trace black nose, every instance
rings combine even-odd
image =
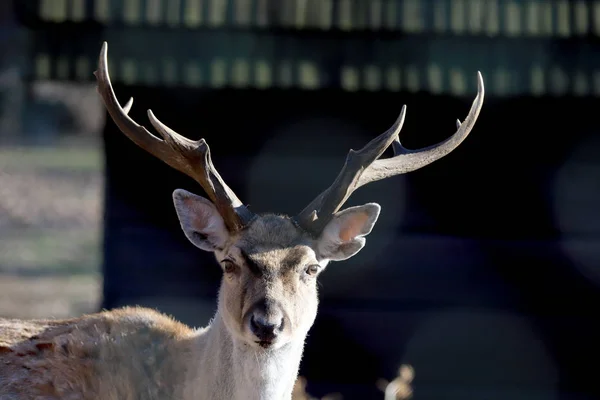
[[[261,315],[253,314],[250,319],[250,326],[253,333],[260,341],[265,342],[269,342],[274,340],[278,333],[282,330],[283,326],[283,318],[279,318],[271,320],[266,318]]]

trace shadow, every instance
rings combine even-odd
[[[600,353],[595,338],[600,332],[595,323],[600,297],[599,285],[587,277],[577,266],[582,263],[562,251],[566,240],[596,241],[600,230],[600,217],[595,210],[600,198],[582,198],[582,193],[591,193],[584,185],[588,180],[572,176],[579,185],[573,184],[567,200],[557,184],[557,175],[566,162],[598,165],[597,160],[572,159],[573,150],[583,142],[600,134],[594,114],[590,112],[598,102],[590,99],[563,97],[551,99],[515,98],[508,100],[486,99],[480,118],[472,134],[456,152],[437,163],[407,176],[408,186],[412,189],[407,199],[410,219],[400,230],[413,234],[432,235],[445,234],[461,238],[466,242],[475,241],[487,260],[480,266],[494,276],[493,285],[505,287],[501,308],[525,316],[535,325],[558,369],[558,399],[588,399],[597,389],[591,368]],[[436,108],[436,120],[451,121],[447,106]],[[440,140],[431,134],[419,137],[429,143]],[[437,130],[437,123],[425,120],[428,130]],[[456,294],[449,292],[447,302],[455,303]],[[465,306],[488,307],[485,301]],[[456,286],[451,290],[458,292],[467,287]],[[416,385],[425,385],[417,376]],[[459,359],[455,369],[461,370]],[[415,399],[421,398],[417,389]],[[437,309],[443,302],[436,302]]]

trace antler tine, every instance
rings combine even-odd
[[[404,105],[399,116],[391,128],[372,140],[359,151],[350,150],[348,154],[344,165],[332,185],[318,196],[295,217],[296,222],[307,231],[316,234],[320,232],[333,214],[342,206],[356,188],[360,177],[367,167],[383,154],[388,147],[397,139],[404,123],[406,112],[406,106]]]
[[[398,139],[393,145],[395,155],[391,158],[385,159],[378,159],[361,175],[357,187],[359,187],[371,182],[387,178],[393,176],[410,172],[426,166],[448,154],[461,144],[468,135],[474,126],[482,107],[485,93],[483,79],[479,71],[477,75],[478,81],[478,90],[469,112],[463,123],[458,120],[456,122],[457,130],[454,135],[439,143],[428,147],[416,150],[409,150],[403,147]]]
[[[193,141],[175,132],[157,119],[149,109],[148,116],[152,124],[164,140],[159,139],[142,126],[138,124],[127,115],[133,103],[132,97],[123,108],[119,104],[111,84],[108,70],[107,53],[107,43],[104,42],[100,53],[98,70],[94,72],[98,82],[98,91],[110,116],[122,132],[131,140],[139,146],[167,164],[193,178],[200,184],[219,211],[229,229],[233,231],[240,229],[248,223],[254,216],[243,204],[221,178],[211,160],[209,147],[205,140]]]
[[[472,129],[477,119],[483,104],[484,94],[483,78],[478,71],[478,88],[477,95],[464,122],[456,121],[457,131],[454,135],[438,144],[417,150],[408,150],[402,146],[398,136],[403,124],[406,110],[406,105],[402,110],[400,116],[390,129],[367,144],[364,148],[357,152],[350,150],[343,167],[333,184],[312,201],[296,218],[297,223],[304,229],[317,237],[325,226],[355,190],[362,186],[372,182],[419,169],[439,159],[453,151],[468,135]],[[378,159],[391,143],[394,151],[394,156],[387,159]]]

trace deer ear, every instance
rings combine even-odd
[[[223,219],[212,202],[205,198],[194,194],[182,189],[176,189],[173,194],[173,199],[176,211],[182,228],[186,236],[194,245],[203,250],[208,251],[215,251],[223,248],[229,238],[229,234]]]
[[[344,260],[353,256],[361,250],[364,246],[366,241],[364,237],[370,233],[379,215],[381,207],[375,203],[369,203],[364,205],[355,207],[348,208],[335,214],[332,220],[327,224],[322,233],[318,243],[318,251],[321,258],[337,261]]]

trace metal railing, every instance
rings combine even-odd
[[[43,21],[58,22],[93,20],[104,24],[147,27],[167,26],[173,28],[184,27],[188,28],[213,27],[281,28],[299,30],[310,29],[327,30],[338,29],[344,31],[378,30],[400,31],[408,33],[425,33],[517,37],[566,37],[590,35],[600,36],[600,1],[538,0],[94,0],[39,0],[39,16]]]
[[[542,96],[600,96],[600,1],[532,0],[162,0],[23,0],[37,19],[26,77],[33,80],[91,81],[101,40],[108,40],[111,75],[115,82],[153,86],[186,86],[206,88],[293,88],[303,90],[334,88],[350,91],[402,91],[467,96],[475,92],[475,71],[482,71],[490,94],[501,97],[525,95]]]

